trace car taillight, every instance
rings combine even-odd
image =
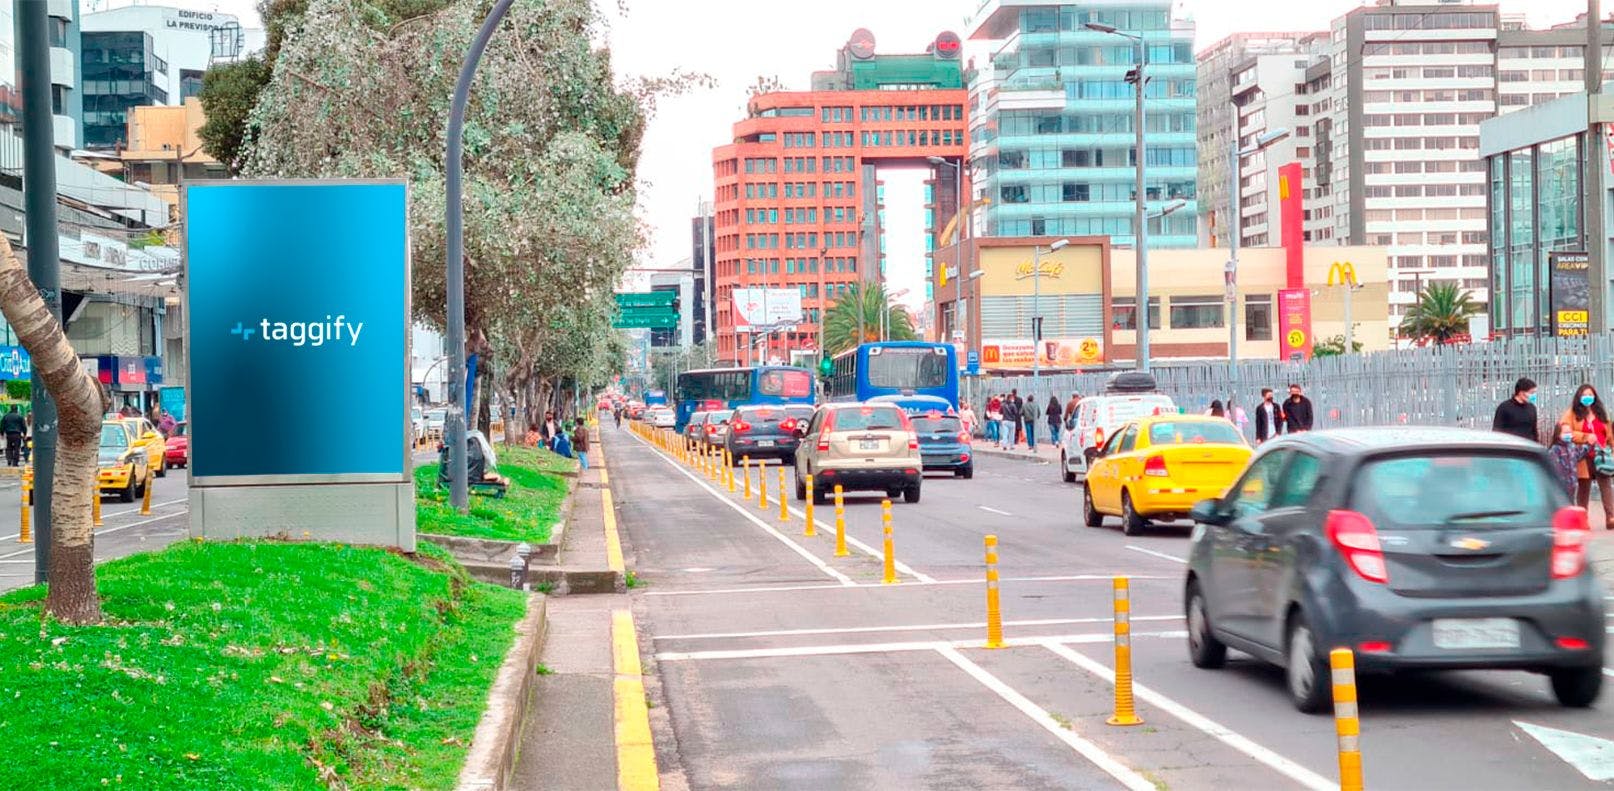
[[[958,442],[962,444],[972,444],[972,436],[967,432],[963,432],[961,431],[958,436]]]
[[[730,425],[730,431],[735,434],[748,432],[751,428],[750,424],[747,423],[742,420],[735,420]]]
[[[917,435],[910,432],[908,442],[908,448],[911,450],[919,450],[919,441]]]
[[[1102,428],[1098,428],[1094,430],[1094,435],[1093,446],[1098,447],[1102,446],[1104,442],[1104,432]]]
[[[1329,540],[1340,553],[1352,570],[1369,582],[1388,583],[1387,565],[1375,527],[1367,517],[1360,513],[1346,510],[1333,510],[1328,513],[1325,525],[1325,532]]]
[[[711,434],[715,434],[718,428],[717,424],[710,424],[705,427],[706,433]]]
[[[1144,474],[1148,476],[1164,477],[1168,476],[1168,471],[1163,456],[1151,456],[1146,459],[1144,469]]]
[[[788,418],[780,422],[779,426],[782,431],[786,433],[792,433],[796,430],[797,422],[794,418]]]
[[[1566,579],[1578,576],[1585,569],[1587,545],[1590,534],[1586,509],[1572,506],[1559,509],[1553,517],[1553,544],[1551,556],[1551,579]]]

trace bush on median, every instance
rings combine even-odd
[[[511,480],[509,490],[503,498],[473,494],[468,514],[459,514],[449,505],[447,488],[437,486],[439,464],[420,465],[415,471],[417,503],[417,530],[422,533],[536,543],[550,540],[552,525],[561,518],[560,510],[568,491],[567,479],[561,474],[575,469],[578,462],[545,450],[499,446],[497,452],[500,459],[499,472]]]

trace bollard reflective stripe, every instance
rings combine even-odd
[[[840,557],[850,556],[846,541],[844,504],[843,499],[843,486],[837,483],[834,487],[836,543],[835,556]]]
[[[758,505],[761,510],[766,511],[768,507],[768,498],[767,483],[766,466],[759,461],[758,474],[759,486]]]
[[[744,477],[743,499],[748,500],[752,499],[751,486],[751,464],[748,454],[741,457]]]
[[[804,535],[808,537],[816,537],[814,493],[814,485],[813,476],[807,474],[804,479],[805,497],[805,522]]]
[[[103,525],[102,516],[101,494],[98,485],[92,492],[92,526],[99,526]]]
[[[779,522],[784,523],[789,523],[788,502],[788,498],[786,494],[785,473],[782,463],[778,468],[778,480]]]
[[[1000,605],[999,576],[996,566],[998,559],[996,551],[997,536],[989,534],[984,537],[985,548],[987,629],[986,648],[994,649],[1004,647]]]
[[[882,518],[884,538],[884,556],[883,560],[884,570],[882,584],[896,584],[900,582],[895,570],[893,530],[892,526],[891,499],[882,499]]]
[[[1130,647],[1130,624],[1129,579],[1124,576],[1116,576],[1113,581],[1114,609],[1115,700],[1113,713],[1106,723],[1116,726],[1129,726],[1141,724],[1143,720],[1136,714],[1134,696]]]
[[[1342,791],[1362,791],[1364,784],[1360,744],[1360,727],[1357,691],[1354,669],[1354,654],[1349,648],[1335,648],[1330,653],[1330,663],[1340,777],[1340,787]]]

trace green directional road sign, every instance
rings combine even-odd
[[[615,294],[615,298],[619,307],[626,309],[633,307],[671,307],[678,296],[678,292],[667,290],[662,291],[619,293]]]
[[[676,329],[679,325],[679,313],[670,307],[633,307],[623,306],[613,322],[615,328]]]

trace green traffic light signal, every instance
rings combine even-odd
[[[833,362],[829,357],[821,358],[818,368],[821,376],[827,377],[833,374]]]

